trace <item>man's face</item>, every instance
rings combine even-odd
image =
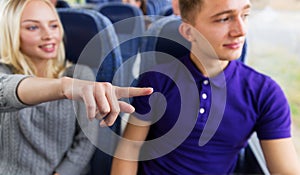
[[[245,39],[247,25],[248,21],[247,19],[250,12],[250,4],[249,0],[204,0],[203,6],[199,12],[196,17],[193,25],[196,30],[193,30],[193,36],[194,38],[192,43],[194,47],[198,48],[202,54],[206,52],[203,46],[203,36],[207,40],[216,54],[219,59],[224,60],[232,60],[236,59],[240,57]]]

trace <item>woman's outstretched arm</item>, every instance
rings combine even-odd
[[[118,100],[121,98],[126,98],[130,97],[148,95],[153,92],[153,88],[143,88],[123,87],[113,86],[112,84],[105,82],[95,82],[76,79],[67,77],[63,77],[58,79],[29,77],[22,80],[19,84],[17,88],[17,95],[22,102],[29,105],[33,105],[44,102],[49,101],[62,99],[81,100],[85,103],[88,118],[91,119],[95,118],[101,119],[105,116],[105,119],[101,121],[100,125],[104,126],[107,125],[109,126],[113,124],[116,118],[120,112],[130,113],[134,112],[134,108],[129,104]]]

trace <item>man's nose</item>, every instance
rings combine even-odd
[[[242,18],[240,17],[236,19],[233,24],[230,32],[230,35],[234,37],[238,37],[245,36],[247,32],[246,25],[246,21]]]

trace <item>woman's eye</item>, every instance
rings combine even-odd
[[[39,28],[36,26],[29,26],[25,28],[28,30],[33,31]]]
[[[53,24],[49,26],[54,29],[57,28],[58,28],[58,24]]]

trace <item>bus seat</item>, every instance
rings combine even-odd
[[[164,56],[169,57],[181,58],[183,56],[189,53],[190,43],[186,40],[179,34],[178,27],[182,21],[174,16],[167,16],[169,17],[164,17],[152,23],[149,27],[145,33],[142,43],[141,50],[141,70],[146,70],[156,64],[160,64],[165,62],[170,59],[161,59],[161,53],[164,53]]]
[[[122,57],[124,62],[125,61],[132,56],[137,54],[139,49],[141,37],[145,30],[145,23],[143,17],[142,11],[138,8],[129,4],[114,2],[116,3],[107,3],[99,6],[98,9],[99,12],[109,18],[113,24],[117,34],[120,44]]]
[[[265,159],[256,133],[257,132],[253,133],[248,141],[248,145],[240,151],[234,174],[259,174],[270,175],[270,173],[267,167]]]
[[[103,4],[99,6],[97,11],[109,18],[113,24],[117,35],[119,40],[121,52],[123,63],[127,61],[127,63],[123,70],[123,75],[124,81],[122,85],[129,86],[134,77],[132,70],[134,64],[138,55],[141,43],[142,36],[145,30],[145,24],[144,17],[142,11],[138,8],[129,4],[114,2]],[[129,60],[127,59],[132,58]]]
[[[173,8],[171,4],[169,5],[168,5],[161,9],[159,15],[162,16],[169,16],[173,14]]]
[[[147,15],[156,15],[156,16],[160,15],[161,11],[167,6],[171,6],[171,1],[165,0],[147,0],[146,6],[147,10]],[[155,17],[152,18],[156,19]]]
[[[93,10],[83,9],[58,9],[59,15],[64,27],[65,32],[65,36],[66,58],[74,63],[80,62],[79,63],[87,65],[96,70],[97,76],[97,81],[102,81],[111,82],[116,71],[120,66],[122,62],[121,52],[118,46],[119,42],[117,36],[113,27],[110,21],[103,15]],[[98,72],[101,61],[103,62]]]
[[[107,17],[94,10],[70,8],[66,9],[58,9],[58,13],[62,22],[65,32],[65,36],[66,56],[72,63],[78,63],[90,66],[95,71],[96,77],[96,81],[111,82],[114,80],[114,75],[117,70],[122,64],[122,60],[120,51],[118,47],[118,39],[112,24]],[[113,153],[119,139],[112,136],[111,131],[119,135],[120,131],[120,119],[119,116],[114,125],[110,127],[98,127],[96,131],[97,137],[94,144],[108,149],[108,152],[97,148],[90,163],[90,175],[97,174],[110,174],[110,170],[112,159],[112,154],[108,154],[107,152]],[[121,81],[121,77],[119,81]]]
[[[67,1],[63,0],[57,0],[56,7],[57,8],[70,8],[71,7]]]
[[[85,2],[89,4],[89,3],[94,4],[106,3],[110,1],[106,0],[86,0]]]

